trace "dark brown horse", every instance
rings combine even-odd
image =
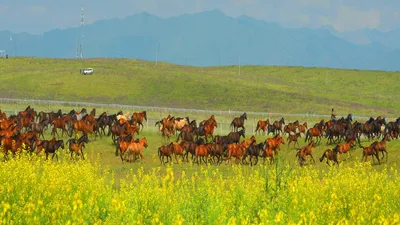
[[[239,118],[234,118],[230,125],[231,128],[233,128],[233,131],[238,131],[239,127],[240,128],[244,129],[244,120],[247,120],[247,114],[246,113],[242,114]]]
[[[333,165],[337,164],[338,167],[339,165],[339,163],[337,157],[337,152],[334,151],[330,149],[327,149],[322,155],[320,159],[320,163],[321,162],[326,158],[326,162],[328,166],[331,166],[329,162],[329,161],[333,161],[334,162]]]
[[[316,137],[317,141],[316,144],[320,143],[322,139],[323,130],[322,129],[323,123],[323,119],[317,126],[317,127],[310,128],[306,133],[305,142],[313,140],[313,137]]]
[[[279,121],[274,121],[273,125],[275,129],[275,133],[273,134],[277,134],[279,132],[283,133],[282,126],[286,124],[285,123],[283,116]]]

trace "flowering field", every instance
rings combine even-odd
[[[23,157],[0,163],[0,224],[7,224],[143,224],[251,224],[255,223],[312,224],[346,223],[353,224],[400,224],[400,177],[395,167],[378,171],[368,163],[364,164],[358,163],[351,167],[331,168],[327,171],[309,167],[292,169],[279,163],[274,166],[260,166],[245,170],[239,166],[231,166],[229,176],[223,176],[219,170],[205,167],[190,175],[173,167],[163,170],[158,167],[146,172],[143,168],[131,170],[121,182],[119,188],[113,188],[113,174],[100,167],[99,163],[87,161],[72,162],[68,160],[57,162],[46,161],[39,159],[30,160]]]

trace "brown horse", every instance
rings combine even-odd
[[[170,148],[171,148],[174,155],[175,155],[176,163],[178,163],[177,157],[179,154],[182,158],[182,162],[184,159],[184,147],[185,143],[183,142],[182,142],[179,144],[174,144],[172,141],[170,144]]]
[[[266,143],[266,147],[274,150],[276,155],[278,149],[279,150],[280,150],[280,146],[281,144],[285,144],[285,143],[284,139],[279,135],[281,134],[278,134],[276,135],[272,138],[267,138],[265,142]]]
[[[294,147],[296,147],[296,142],[299,148],[298,138],[301,137],[300,133],[295,133],[297,134],[289,134],[288,139],[287,137],[288,145],[287,149],[289,149],[290,143],[293,142],[294,142]]]
[[[0,123],[0,130],[4,130],[8,129],[11,125],[16,125],[17,123],[17,117],[13,117],[11,118],[6,119],[8,118],[6,118],[1,120]]]
[[[240,144],[229,144],[228,147],[228,158],[226,164],[230,163],[231,157],[235,157],[236,159],[236,164],[239,160],[240,163],[242,163],[242,160],[241,160],[245,154],[245,148],[243,146],[243,142]]]
[[[298,128],[299,124],[299,122],[297,119],[294,123],[290,123],[284,127],[286,128],[283,130],[290,135],[290,131],[291,132],[295,133],[297,128]]]
[[[301,125],[301,123],[298,127],[299,133],[301,133],[305,134],[308,128],[307,126],[307,122],[305,122],[305,123]]]
[[[386,134],[382,140],[380,142],[376,141],[375,142],[371,144],[371,148],[375,150],[379,156],[379,152],[382,152],[382,160],[385,156],[384,152],[385,154],[386,152],[386,162],[388,159],[388,153],[386,149],[386,141],[390,141],[390,135],[388,134]]]
[[[374,160],[374,155],[378,161],[379,165],[380,164],[380,160],[378,154],[378,152],[374,150],[373,146],[371,145],[367,147],[364,147],[360,145],[360,148],[364,149],[363,150],[363,155],[361,161],[367,162],[366,161],[368,156],[372,156],[372,160]]]
[[[214,128],[217,127],[217,122],[214,120],[210,122],[206,122],[206,124],[204,126],[204,133],[206,141],[207,143],[208,141],[208,136],[212,136],[211,137],[213,140],[213,136]]]
[[[204,126],[207,121],[210,123],[214,121],[216,122],[214,115],[212,115],[208,120],[204,120],[198,125],[200,126]]]
[[[248,114],[244,113],[238,118],[234,118],[230,125],[231,129],[233,126],[233,131],[238,131],[239,128],[245,129],[244,126],[244,120],[247,120],[247,115]]]
[[[282,127],[285,123],[283,116],[279,121],[274,121],[273,125],[275,129],[274,128],[275,132],[275,133],[279,133],[279,132],[283,133]]]
[[[323,127],[323,119],[317,126],[309,129],[306,133],[305,142],[313,140],[313,137],[316,137],[317,142],[315,143],[317,144],[321,143],[323,131],[322,125]]]
[[[168,145],[164,145],[159,147],[158,150],[158,154],[161,164],[165,164],[164,165],[170,161],[172,162],[172,158],[171,155],[173,154],[173,150],[170,144]],[[167,161],[164,161],[164,157],[168,158],[167,159]]]
[[[266,121],[259,120],[257,123],[257,126],[255,132],[256,134],[258,131],[259,135],[261,130],[263,131],[263,134],[264,136],[268,125],[270,125],[270,122],[268,118],[267,117]]]
[[[352,139],[347,142],[336,146],[333,150],[341,154],[342,154],[348,153],[350,158],[351,157],[351,153],[350,152],[351,146],[352,148],[355,142],[355,141],[356,140]]]
[[[17,124],[19,129],[28,128],[33,121],[34,121],[35,113],[34,111],[28,111],[26,114],[19,117],[18,116]]]
[[[66,125],[67,123],[70,119],[70,114],[68,114],[61,118],[57,118],[52,121],[53,128],[52,131],[53,136],[55,136],[57,134],[58,137],[57,129],[61,129],[62,131],[62,137],[64,133],[64,132],[68,134],[67,130],[66,129]]]
[[[337,157],[337,152],[332,151],[334,150],[328,149],[322,154],[322,155],[320,159],[320,163],[321,162],[326,158],[326,162],[328,166],[331,166],[329,162],[329,161],[333,161],[334,163],[333,165],[337,164],[338,167],[339,165],[339,163]]]
[[[196,146],[195,153],[195,158],[194,162],[195,160],[199,166],[199,157],[200,159],[200,165],[202,160],[207,164],[209,148],[207,145],[203,144],[201,145]]]
[[[73,157],[72,156],[74,152],[79,156],[79,154],[84,161],[84,158],[85,160],[84,155],[82,148],[84,147],[84,142],[80,143],[72,143],[69,145],[69,149],[71,154],[71,159],[73,159]]]
[[[91,124],[90,122],[89,125],[86,121],[82,120],[78,120],[80,121],[75,121],[73,124],[75,135],[75,137],[77,137],[80,130],[83,134],[83,135],[87,135],[88,133],[97,135],[94,132],[95,124],[93,123]]]
[[[144,162],[143,150],[148,147],[148,143],[146,138],[142,138],[138,143],[132,141],[134,140],[133,138],[127,150],[130,153],[128,154],[134,156],[137,154],[140,155],[142,163]],[[128,157],[129,160],[129,155]]]
[[[316,146],[314,140],[311,140],[311,141],[308,145],[301,148],[297,148],[298,152],[297,151],[296,155],[298,158],[300,165],[303,166],[305,161],[306,161],[306,158],[308,155],[311,156],[311,160],[315,163],[315,161],[312,154],[312,148]]]
[[[137,123],[138,125],[139,123],[139,128],[141,125],[141,130],[143,130],[143,120],[146,120],[147,122],[147,115],[146,111],[141,111],[143,112],[134,112],[133,117],[133,121]]]

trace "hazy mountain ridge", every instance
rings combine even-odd
[[[237,64],[268,65],[297,65],[313,67],[323,67],[386,70],[400,70],[400,44],[396,44],[397,30],[385,33],[370,29],[369,37],[374,37],[370,43],[363,45],[353,43],[350,39],[352,34],[340,33],[329,27],[318,29],[301,28],[295,29],[284,28],[276,23],[257,20],[247,16],[233,18],[225,15],[219,11],[215,10],[196,14],[189,14],[165,19],[145,13],[136,14],[122,19],[114,19],[98,21],[83,28],[85,36],[83,42],[85,57],[129,57],[147,60],[155,60],[157,47],[158,60],[179,64],[186,64],[200,66],[227,65]],[[75,58],[77,40],[82,32],[80,28],[61,29],[52,30],[41,35],[19,34],[12,34],[12,43],[10,39],[10,31],[0,31],[0,49],[7,49],[11,56],[15,55],[62,58]]]

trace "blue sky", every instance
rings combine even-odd
[[[35,0],[0,0],[0,30],[10,30],[14,32],[26,32],[38,34],[54,28],[65,28],[78,26],[80,22],[80,8],[85,7],[85,19],[88,24],[98,20],[118,17],[122,18],[140,12],[147,12],[162,17],[176,16],[187,13],[195,13],[210,10],[217,9],[232,17],[246,15],[259,19],[276,22],[285,27],[310,27],[314,28],[329,25],[333,26],[337,31],[353,31],[365,28],[374,28],[384,31],[389,31],[400,27],[400,0],[394,0],[140,0]]]

